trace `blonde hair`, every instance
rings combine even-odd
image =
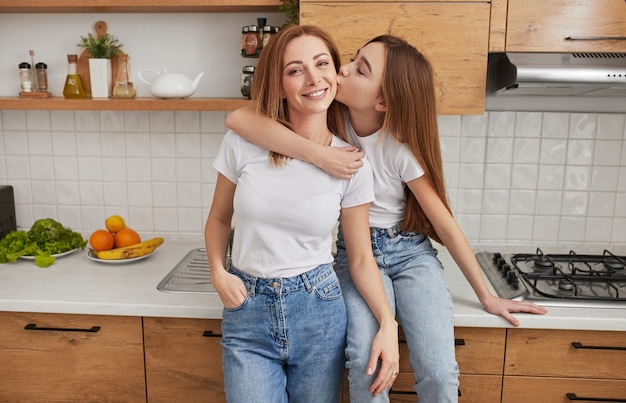
[[[386,110],[382,126],[382,133],[388,133],[397,141],[407,145],[433,184],[435,190],[447,209],[451,212],[446,193],[436,114],[435,93],[432,67],[424,55],[403,39],[390,35],[381,35],[369,41],[382,43],[386,50],[386,63],[382,86],[382,94],[386,104]],[[406,213],[402,228],[407,231],[418,231],[427,235],[441,244],[441,240],[428,218],[409,188],[406,187],[407,199]]]
[[[265,115],[293,130],[292,126],[289,122],[289,112],[287,102],[282,96],[282,77],[284,72],[283,63],[285,48],[290,41],[296,38],[304,36],[313,36],[322,40],[326,45],[333,61],[336,73],[340,65],[340,52],[329,34],[318,26],[306,25],[302,26],[291,24],[282,28],[268,43],[262,50],[255,70],[254,79],[251,91],[251,98],[255,100],[257,112]],[[333,133],[344,133],[341,109],[336,101],[331,104],[328,113],[328,126]],[[273,165],[282,165],[288,160],[286,156],[272,152],[270,158]]]

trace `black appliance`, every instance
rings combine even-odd
[[[16,230],[16,218],[15,211],[13,187],[8,185],[0,185],[0,239],[4,238],[9,233]]]
[[[480,252],[476,254],[479,263],[498,296],[509,299],[528,300],[544,306],[561,306],[626,308],[626,256],[621,256],[604,249],[603,253],[590,254],[578,253],[572,250],[565,254],[545,253],[538,247],[535,253],[525,253],[507,254],[496,252]]]

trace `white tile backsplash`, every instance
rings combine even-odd
[[[0,111],[0,182],[14,185],[18,226],[28,228],[36,218],[51,216],[85,234],[102,227],[105,217],[114,214],[125,216],[132,227],[143,233],[201,235],[212,200],[217,174],[211,165],[223,138],[226,112],[120,111],[6,111]],[[607,246],[626,243],[626,115],[548,112],[492,112],[476,116],[442,116],[438,118],[448,193],[456,218],[472,243],[585,244]]]

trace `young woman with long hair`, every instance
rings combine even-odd
[[[517,327],[520,321],[511,314],[518,311],[544,315],[546,310],[531,303],[507,300],[494,296],[486,286],[472,248],[452,215],[446,194],[436,116],[433,74],[430,63],[417,49],[402,39],[391,35],[383,35],[373,39],[358,51],[354,60],[339,69],[337,100],[347,107],[345,114],[346,140],[358,148],[335,148],[323,147],[293,135],[288,129],[273,130],[271,136],[264,136],[276,123],[257,115],[251,107],[246,107],[229,114],[226,124],[254,143],[315,164],[338,177],[349,177],[359,171],[363,151],[374,170],[375,199],[370,208],[370,236],[374,252],[390,303],[405,334],[419,402],[454,402],[458,400],[458,368],[455,360],[452,301],[443,277],[443,268],[431,243],[430,238],[445,245],[470,284],[484,308],[490,313],[501,316]],[[347,366],[350,370],[350,395],[353,402],[389,401],[386,394],[373,395],[372,382],[379,379],[368,370],[370,363],[367,358],[372,339],[374,322],[367,306],[355,290],[350,276],[346,273],[345,232],[339,231],[335,266],[343,291],[348,314]]]

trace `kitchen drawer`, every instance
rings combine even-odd
[[[456,345],[455,348],[457,361],[461,373],[466,374],[481,374],[502,375],[503,371],[506,330],[501,328],[482,328],[456,327],[455,332]],[[406,371],[411,371],[408,350],[402,330],[400,328],[400,369]]]
[[[504,376],[502,402],[507,403],[549,402],[554,403],[570,403],[577,400],[584,401],[602,401],[606,402],[613,401],[626,401],[626,383],[622,380],[603,380],[579,378],[574,379],[556,378],[512,377]]]
[[[565,330],[509,329],[507,335],[507,341],[505,365],[504,371],[505,375],[516,375],[570,377],[614,379],[626,379],[626,332]]]
[[[145,317],[144,322],[144,334],[147,394],[149,402],[209,402],[214,403],[225,402],[222,365],[221,332],[221,320],[208,319],[158,318]]]
[[[502,377],[495,375],[460,375],[459,380],[459,403],[500,403]],[[416,398],[416,394],[413,388],[414,381],[411,372],[401,372],[395,382],[389,394],[390,402],[415,402]]]
[[[146,402],[142,331],[140,317],[24,313],[2,312],[0,316],[0,390],[0,402],[93,402],[109,399],[121,402]]]
[[[506,330],[502,328],[480,328],[456,327],[455,330],[456,348],[455,346],[457,363],[462,374],[481,374],[502,375],[503,371],[505,345],[506,337]]]

